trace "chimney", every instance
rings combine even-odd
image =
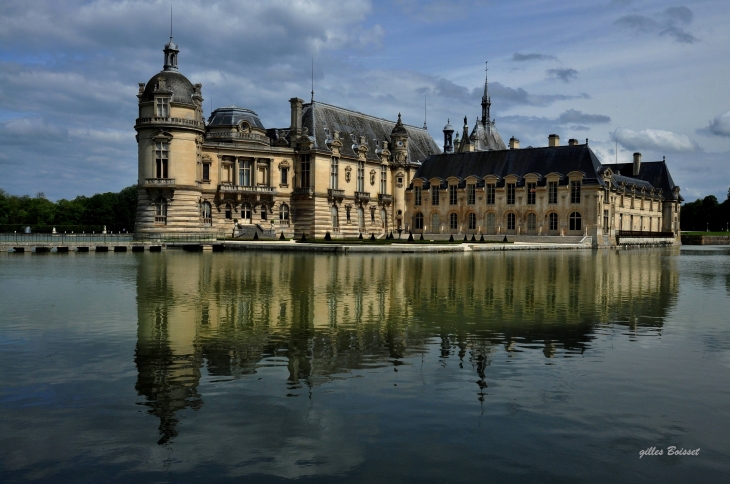
[[[520,147],[520,140],[515,138],[514,136],[510,138],[509,143],[509,148],[512,149],[519,149]]]
[[[290,141],[290,145],[292,148],[296,147],[296,143],[302,132],[302,110],[303,100],[298,98],[290,98],[291,110]]]
[[[548,138],[548,146],[551,147],[555,147],[560,146],[560,137],[556,134],[550,134]]]
[[[633,176],[638,176],[640,172],[641,158],[641,153],[637,152],[633,154]]]
[[[569,139],[568,143],[570,147],[571,146],[575,146],[579,144],[577,139]]]

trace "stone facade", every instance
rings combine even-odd
[[[629,245],[633,237],[640,246],[656,241],[656,245],[679,244],[679,206],[682,199],[670,176],[665,161],[641,163],[641,154],[635,153],[634,164],[602,165],[588,145],[570,139],[569,146],[560,146],[559,137],[551,134],[548,147],[519,149],[518,140],[511,140],[512,149],[485,152],[435,155],[423,161],[406,193],[408,229],[415,233],[465,235],[590,236],[594,246]]]
[[[216,109],[207,121],[203,119],[201,84],[194,85],[177,71],[178,48],[171,40],[165,47],[165,68],[147,83],[139,85],[139,117],[136,122],[139,161],[137,233],[211,233],[229,235],[264,231],[292,237],[323,237],[328,231],[333,237],[382,236],[405,226],[405,191],[422,160],[441,151],[426,130],[403,124],[399,114],[396,122],[370,116],[312,100],[309,104],[298,98],[291,99],[291,125],[284,129],[266,129],[255,112],[244,108],[230,107]]]

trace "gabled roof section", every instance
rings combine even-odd
[[[586,145],[567,146],[474,152],[468,153],[433,155],[426,159],[414,175],[430,179],[435,177],[446,178],[453,176],[463,178],[472,175],[482,178],[489,175],[495,175],[502,179],[509,175],[516,175],[523,179],[526,174],[537,174],[543,177],[552,172],[565,173],[577,170],[586,173],[583,184],[603,185],[603,181],[599,174],[601,164],[591,149]]]
[[[317,101],[303,105],[302,116],[302,126],[307,128],[309,136],[314,136],[314,149],[328,151],[327,140],[334,138],[334,131],[340,131],[340,140],[343,144],[340,155],[357,158],[357,154],[353,150],[351,145],[360,144],[360,137],[364,135],[368,150],[366,156],[368,160],[375,161],[379,160],[375,149],[382,149],[384,141],[391,142],[391,133],[397,122],[383,119]],[[442,152],[425,129],[403,124],[409,136],[409,162],[421,162],[432,154],[438,154]],[[393,146],[389,146],[389,150],[393,152]]]
[[[659,161],[647,162],[641,161],[640,170],[637,176],[633,176],[633,163],[628,163],[610,164],[604,165],[604,168],[610,168],[615,173],[620,170],[621,174],[620,177],[631,178],[645,181],[656,189],[662,189],[662,195],[665,199],[683,201],[683,197],[674,194],[674,190],[676,186],[670,174],[665,161]],[[614,174],[614,179],[618,176]]]
[[[501,136],[497,130],[494,122],[488,120],[484,126],[481,122],[478,121],[472,132],[472,136],[475,136],[475,149],[478,151],[503,150],[507,149],[507,148]]]

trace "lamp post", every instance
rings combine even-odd
[[[709,222],[707,222],[707,230],[705,231],[709,232]]]

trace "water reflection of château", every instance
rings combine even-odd
[[[176,436],[177,412],[185,408],[198,409],[204,403],[198,389],[203,365],[212,376],[240,377],[257,372],[259,365],[287,365],[288,389],[321,384],[335,375],[366,368],[398,364],[402,359],[428,351],[431,343],[440,339],[441,357],[470,358],[482,382],[491,355],[501,346],[507,351],[541,351],[547,358],[589,351],[593,340],[604,325],[624,326],[630,336],[643,329],[660,329],[678,291],[675,249],[645,251],[580,251],[500,253],[477,255],[379,255],[343,256],[276,254],[190,254],[186,253],[144,254],[138,269],[138,300],[137,391],[160,422],[161,444]]]

